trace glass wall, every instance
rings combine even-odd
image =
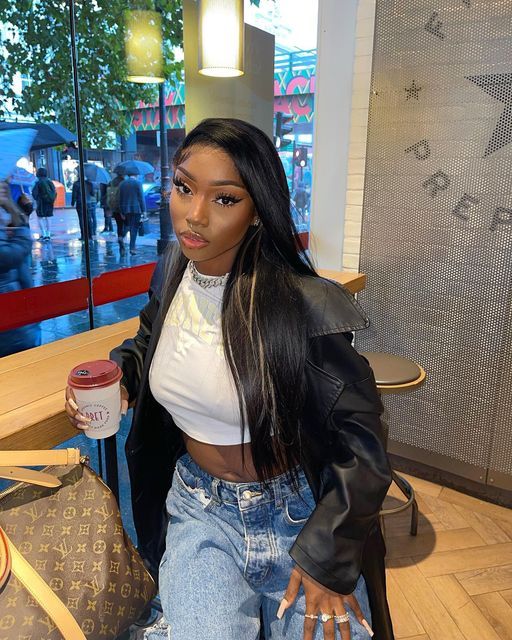
[[[168,191],[172,156],[185,135],[186,101],[182,59],[182,8],[180,0],[52,0],[4,3],[0,23],[0,50],[3,62],[0,103],[0,181],[3,185],[0,219],[0,357],[135,317],[146,302],[150,279],[158,256],[173,237],[167,201],[161,196]],[[246,0],[246,22],[276,34],[274,93],[274,139],[286,171],[293,200],[292,211],[301,232],[308,232],[313,130],[317,0],[262,0],[258,3]],[[132,535],[126,467],[120,463],[121,509]],[[82,434],[61,446],[79,446],[99,468],[98,450]],[[145,78],[136,69],[137,51],[130,50],[129,41],[144,37]],[[128,183],[141,204],[134,216],[125,201]],[[117,440],[120,451],[131,420],[127,415]],[[162,38],[153,41],[156,23]],[[19,216],[19,207],[25,212],[26,220]],[[38,392],[34,384],[34,402]]]
[[[12,333],[3,334],[4,354],[135,316],[143,302],[155,261],[172,236],[166,202],[162,203],[162,159],[171,158],[185,134],[185,86],[182,61],[182,10],[180,0],[119,0],[23,2],[17,0],[6,7],[0,23],[1,50],[4,63],[0,104],[0,133],[7,136],[5,144],[0,137],[0,159],[5,159],[6,173],[0,177],[9,180],[12,198],[27,207],[32,247],[24,256],[21,279],[1,285],[0,292],[3,311],[0,332],[19,329],[20,341],[12,340]],[[316,51],[317,0],[262,0],[257,3],[246,0],[246,22],[274,33],[276,40],[274,91],[274,139],[286,171],[293,200],[292,211],[301,233],[309,229]],[[158,47],[161,58],[158,71],[166,83],[134,82],[124,43],[141,24],[150,30],[154,14],[160,20],[162,39]],[[130,220],[120,209],[120,188],[129,180],[136,180],[142,192],[141,215]],[[21,140],[31,126],[37,134],[13,165],[7,168],[9,140]],[[133,164],[135,176],[127,178],[126,162]],[[84,166],[84,195],[79,177],[81,160]],[[4,208],[2,226],[12,224]],[[70,51],[75,44],[75,78]],[[49,189],[48,201],[44,203],[41,194]],[[32,332],[21,327],[31,323]]]

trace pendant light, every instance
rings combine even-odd
[[[236,77],[244,74],[244,0],[199,0],[199,73],[206,76],[221,77]]]
[[[161,15],[158,11],[140,10],[125,11],[125,46],[128,81],[139,83],[160,83],[164,82],[163,68]]]

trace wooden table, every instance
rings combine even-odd
[[[4,450],[25,449],[49,449],[76,435],[76,431],[69,423],[64,412],[64,392],[69,371],[80,362],[108,357],[109,351],[127,338],[135,335],[138,325],[138,317],[89,331],[0,359],[0,448]],[[354,294],[365,287],[365,275],[356,273],[328,271],[320,271],[321,275],[342,283]]]

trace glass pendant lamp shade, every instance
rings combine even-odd
[[[132,82],[143,83],[159,83],[164,82],[163,67],[162,40],[161,14],[155,11],[141,10],[131,10],[125,12],[125,45],[128,80]]]
[[[244,0],[199,0],[199,73],[206,76],[223,77],[233,77],[243,75],[244,71]]]

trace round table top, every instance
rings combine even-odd
[[[361,355],[367,359],[374,373],[377,385],[379,387],[384,386],[407,385],[416,383],[422,377],[422,369],[413,361],[404,357],[384,352],[362,352]]]

